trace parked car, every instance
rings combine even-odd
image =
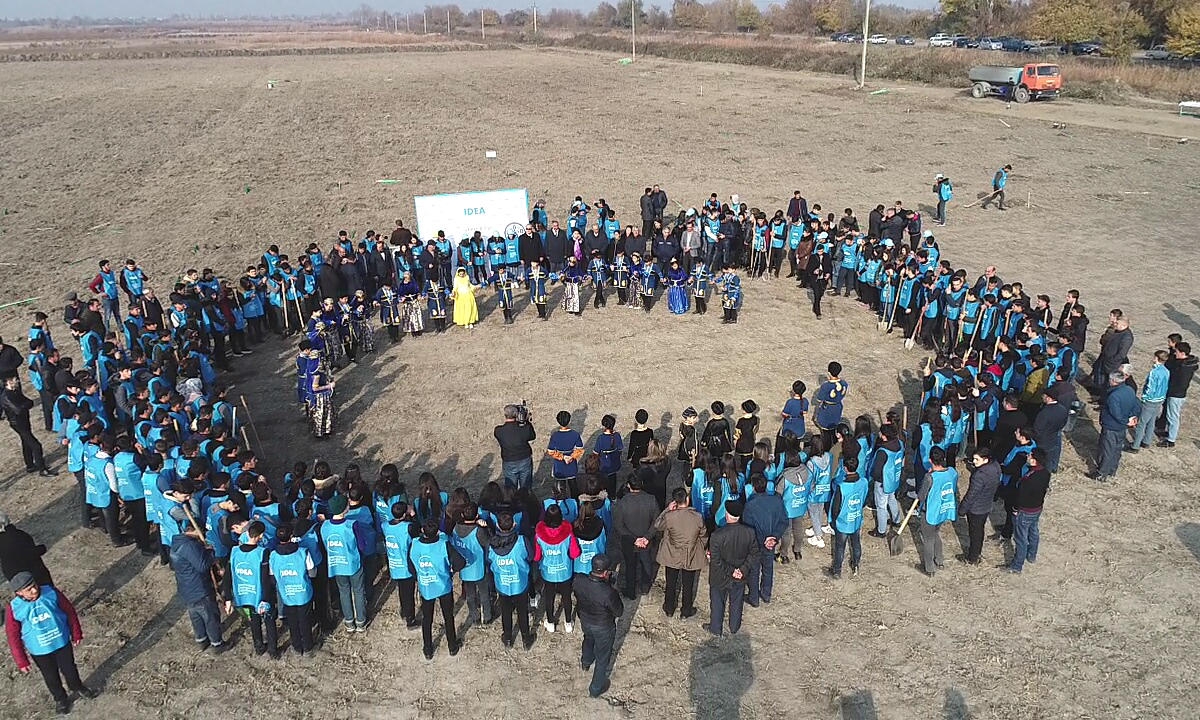
[[[846,33],[841,41],[847,43],[863,43],[863,37],[861,34],[852,32],[850,33]]]
[[[976,46],[980,49],[985,50],[1003,50],[1003,43],[998,39],[987,37],[980,37]]]
[[[1103,47],[1102,43],[1098,41],[1087,41],[1085,42],[1069,43],[1060,47],[1060,53],[1079,56],[1084,55],[1097,55],[1101,54]]]
[[[955,48],[974,48],[978,47],[978,43],[971,38],[961,35],[952,37],[952,43]]]
[[[841,32],[835,32],[830,37],[831,42],[844,42],[843,38],[849,33]]]
[[[1009,37],[1000,38],[1001,45],[1003,50],[1009,52],[1025,52],[1028,42],[1021,38]]]
[[[929,38],[928,43],[930,47],[952,47],[954,44],[954,38],[942,33],[939,33]]]
[[[896,45],[902,45],[911,46],[915,45],[915,40],[910,36],[906,35],[902,35],[896,37],[894,41]]]
[[[878,34],[872,34],[868,40],[869,43],[874,44],[888,44],[889,39],[886,35]]]
[[[1145,52],[1145,56],[1147,59],[1154,60],[1170,60],[1175,56],[1169,51],[1168,51],[1165,45],[1155,45]]]

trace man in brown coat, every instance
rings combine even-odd
[[[681,619],[687,619],[698,613],[694,605],[698,575],[705,561],[705,544],[706,530],[702,516],[689,505],[689,492],[681,487],[675,490],[671,501],[654,523],[654,530],[662,534],[656,561],[665,568],[666,584],[663,611],[668,617],[673,615],[682,588],[682,598]]]

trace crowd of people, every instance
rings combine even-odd
[[[66,466],[79,484],[82,527],[101,527],[115,547],[132,543],[172,568],[199,647],[218,653],[226,649],[220,608],[248,623],[255,653],[279,657],[281,623],[292,651],[306,656],[340,619],[348,634],[367,630],[371,596],[392,581],[407,628],[422,630],[424,656],[432,658],[434,614],[441,613],[449,655],[460,652],[462,628],[501,619],[501,643],[533,648],[537,613],[546,633],[582,631],[581,666],[592,671],[590,695],[607,691],[616,628],[627,601],[650,593],[660,567],[664,570],[663,612],[684,619],[697,615],[699,573],[708,569],[710,633],[738,632],[744,607],[772,602],[775,566],[800,561],[804,546],[829,551],[829,577],[862,570],[862,522],[874,510],[868,536],[885,541],[911,522],[919,531],[923,571],[932,577],[945,566],[940,537],[944,525],[965,522],[970,540],[961,561],[981,563],[988,516],[1002,503],[996,538],[1006,543],[1005,571],[1018,573],[1037,560],[1041,511],[1068,430],[1085,406],[1074,390],[1079,380],[1099,409],[1100,444],[1092,477],[1103,481],[1117,474],[1121,453],[1174,445],[1196,359],[1184,338],[1173,334],[1138,387],[1127,359],[1134,339],[1123,311],[1112,309],[1089,374],[1079,369],[1090,322],[1077,290],[1068,291],[1061,312],[989,267],[974,280],[944,257],[935,236],[901,202],[871,210],[865,233],[849,208],[837,220],[795,193],[788,208],[768,217],[733,198],[679,211],[664,230],[665,193],[655,186],[643,196],[642,227],[620,225],[608,203],[572,203],[566,232],[537,203],[525,234],[509,238],[471,238],[454,248],[442,235],[422,246],[400,222],[387,242],[372,231],[355,243],[343,232],[328,251],[311,244],[295,264],[274,245],[235,279],[220,279],[212,269],[184,272],[162,305],[138,262],[100,263],[89,301],[70,293],[63,316],[75,343],[59,348],[45,313],[34,314],[26,356],[0,341],[1,409],[21,440],[27,471],[53,476],[29,417],[39,403],[23,394],[22,366],[40,401],[44,428],[66,451]],[[837,361],[811,397],[803,381],[793,382],[773,435],[764,434],[757,401],[745,400],[734,414],[719,400],[708,405],[706,422],[689,406],[673,439],[656,437],[642,408],[624,436],[614,415],[605,415],[593,447],[586,447],[568,412],[559,412],[544,452],[552,468],[544,498],[534,485],[534,420],[525,406],[508,405],[496,432],[503,474],[474,495],[464,486],[445,492],[431,473],[384,463],[372,481],[359,465],[297,464],[272,479],[263,474],[244,427],[250,405],[234,402],[220,373],[272,333],[299,339],[297,396],[319,438],[335,433],[334,374],[375,347],[375,312],[393,338],[423,331],[425,308],[441,332],[448,317],[467,328],[480,321],[474,295],[489,281],[511,323],[514,292],[522,286],[545,319],[549,283],[562,283],[564,308],[578,314],[584,285],[600,308],[611,280],[621,302],[648,310],[663,265],[672,312],[688,305],[669,291],[682,288],[705,311],[699,288],[720,287],[728,322],[737,322],[742,277],[780,276],[783,260],[812,297],[816,317],[825,294],[853,296],[878,318],[882,338],[895,331],[930,350],[911,424],[906,410],[844,417],[850,385]],[[42,549],[23,540],[4,547],[4,572],[17,595],[7,614],[9,642],[19,666],[39,665],[61,713],[70,709],[66,687],[87,696],[69,651],[80,630],[72,607],[40,561]],[[466,619],[457,625],[454,593],[466,598]],[[18,528],[3,522],[0,540],[17,537]],[[401,479],[418,474],[414,493]]]

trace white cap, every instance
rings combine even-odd
[[[828,238],[828,233],[826,232],[821,232],[817,235],[817,239],[822,240],[824,240]]]
[[[731,197],[732,202],[737,203],[739,202],[739,195],[737,194],[732,194]]]
[[[944,177],[945,176],[941,173],[939,173],[935,175],[935,180],[943,179]]]
[[[924,230],[922,234],[923,239],[924,238],[929,238],[933,237],[933,232],[930,230]]]

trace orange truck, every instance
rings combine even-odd
[[[979,99],[989,95],[997,95],[1022,104],[1032,99],[1057,97],[1061,89],[1062,79],[1059,66],[1055,64],[1043,63],[1031,63],[1018,67],[996,66],[974,66],[969,71],[972,97]]]

